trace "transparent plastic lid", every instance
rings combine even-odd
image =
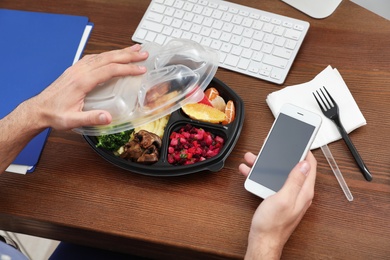
[[[173,39],[163,46],[153,43],[144,43],[141,50],[149,52],[149,57],[146,61],[135,63],[147,67],[147,71],[144,75],[114,78],[98,86],[85,97],[84,111],[97,110],[107,110],[112,116],[112,123],[104,126],[87,126],[73,129],[74,131],[86,135],[95,136],[115,133],[135,128],[169,114],[186,104],[200,101],[203,97],[203,92],[214,76],[218,67],[219,58],[217,52],[209,48],[204,47],[194,41],[179,39]]]

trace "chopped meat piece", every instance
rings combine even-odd
[[[137,134],[136,132],[134,139],[139,141],[142,148],[146,148],[145,149],[154,144],[156,147],[160,148],[162,143],[161,138],[155,134],[144,130],[140,130]]]
[[[147,164],[151,164],[157,162],[159,159],[159,150],[162,144],[161,138],[157,135],[149,132],[145,130],[141,130],[134,134],[134,139],[129,142],[124,146],[124,150],[120,157],[129,160],[136,162]]]
[[[159,159],[159,152],[156,146],[154,145],[150,145],[137,160],[137,162],[141,163],[150,164],[157,162]]]

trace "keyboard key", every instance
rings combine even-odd
[[[220,20],[223,14],[223,12],[218,10],[214,10],[212,14],[212,18],[215,19],[219,20],[219,18]]]
[[[231,53],[237,56],[241,55],[241,53],[243,49],[242,47],[238,46],[234,46],[232,49]]]
[[[210,46],[212,48],[216,50],[219,50],[221,48],[222,44],[222,42],[217,40],[212,40],[212,42]]]
[[[207,37],[203,37],[201,41],[201,43],[204,47],[205,46],[209,47],[211,45],[212,41],[211,39]]]
[[[157,35],[155,32],[149,31],[146,36],[145,39],[147,42],[153,42]]]
[[[175,0],[165,0],[164,3],[166,6],[173,6]]]
[[[256,62],[254,62],[252,61],[249,66],[248,69],[249,72],[257,74],[259,72],[259,68],[261,64],[262,63]]]
[[[183,39],[192,39],[193,34],[189,32],[183,32],[182,36],[180,37]]]
[[[279,80],[282,78],[282,74],[279,72],[271,72],[270,77],[274,79]]]
[[[141,39],[144,39],[146,36],[148,32],[147,30],[141,29],[140,29],[137,34],[137,37]]]
[[[231,43],[237,45],[239,45],[241,41],[242,37],[235,35],[233,35],[231,39]]]
[[[274,42],[275,38],[275,36],[271,34],[266,34],[263,40],[266,44],[267,43],[272,44]]]
[[[220,10],[224,11],[224,12],[228,11],[228,6],[224,5],[219,5],[218,8]]]
[[[203,36],[198,35],[194,34],[196,35],[192,35],[191,40],[192,40],[198,43],[201,43],[202,37]]]
[[[174,3],[173,7],[180,9],[183,8],[184,4],[184,1],[180,0],[176,0]]]
[[[195,15],[193,21],[194,23],[198,24],[202,24],[204,17],[199,15]]]
[[[295,24],[293,28],[296,30],[302,31],[304,28],[302,25]]]
[[[259,72],[259,74],[260,74],[267,77],[270,75],[270,71],[265,70],[261,69]]]
[[[173,19],[173,21],[171,25],[172,25],[172,27],[176,28],[180,28],[182,24],[182,20],[178,19]]]
[[[254,52],[252,58],[253,60],[258,62],[262,61],[263,55],[264,57],[263,53],[259,52]]]
[[[154,41],[159,44],[162,45],[165,43],[166,37],[166,36],[159,34]]]
[[[148,21],[144,21],[143,25],[142,23],[142,28],[149,31],[157,32],[159,32],[157,33],[162,32],[163,26],[162,24],[154,22]]]
[[[292,50],[295,49],[296,45],[297,45],[297,41],[291,40],[287,40],[285,46],[287,48]]]
[[[236,67],[238,63],[239,59],[239,56],[229,54],[229,56],[228,54],[225,60],[225,63],[226,65]]]
[[[179,19],[183,19],[184,15],[184,11],[180,10],[176,10],[174,14],[174,17]]]
[[[225,42],[230,42],[230,40],[232,36],[230,33],[223,32],[221,35],[221,38],[220,39]]]
[[[292,28],[293,24],[290,22],[284,21],[282,24],[283,26],[288,28]]]
[[[182,31],[178,29],[174,29],[171,35],[172,37],[177,38],[181,38],[182,33],[184,33]]]
[[[183,22],[181,28],[182,30],[189,31],[191,29],[192,25],[192,23],[187,22]]]
[[[270,55],[265,55],[263,59],[263,63],[274,66],[280,68],[286,68],[288,61],[288,60],[281,58]]]
[[[175,11],[175,9],[170,7],[167,7],[165,10],[164,15],[170,17],[172,17],[174,15]]]
[[[265,43],[264,43],[262,48],[262,52],[265,53],[269,54],[271,53],[273,49],[273,45]]]
[[[253,53],[253,51],[249,49],[244,49],[241,55],[243,58],[250,59],[252,57]]]
[[[210,35],[211,38],[216,39],[220,39],[221,33],[222,35],[221,31],[217,30],[212,30],[211,34]]]
[[[188,11],[186,12],[191,12],[193,7],[194,7],[194,4],[187,2],[184,4],[183,10]]]
[[[149,12],[146,18],[151,21],[157,22],[158,23],[162,22],[162,21],[164,17],[162,14],[159,14],[154,12],[150,12],[150,14]]]
[[[241,58],[239,61],[238,65],[236,66],[239,68],[245,70],[247,69],[250,63],[250,60],[249,59]]]
[[[282,26],[276,26],[274,29],[273,34],[278,36],[282,36],[285,30]]]
[[[280,47],[284,46],[284,45],[286,41],[286,39],[282,37],[276,37],[274,41],[274,43],[276,46],[280,46]]]
[[[165,16],[163,19],[162,23],[165,25],[170,25],[172,23],[173,19],[172,17]]]
[[[191,28],[191,32],[197,34],[199,34],[202,28],[202,27],[196,24],[194,24]]]
[[[190,21],[188,22],[192,21],[195,15],[192,13],[188,12],[187,11],[184,15],[183,19],[186,21]]]
[[[152,11],[158,13],[162,13],[160,14],[164,13],[165,9],[165,6],[160,4],[155,3],[155,4],[152,5],[151,10]]]
[[[263,31],[267,33],[271,33],[273,31],[274,25],[267,23],[268,24],[264,24],[263,29]]]
[[[260,51],[262,47],[262,42],[254,40],[252,43],[251,48],[252,50],[256,51]]]
[[[291,57],[292,53],[292,51],[284,48],[276,47],[273,52],[273,56],[274,54],[275,56],[283,58],[288,59]]]
[[[232,45],[228,43],[223,43],[221,47],[221,51],[228,53],[230,53],[231,49],[232,49]]]
[[[201,32],[200,30],[200,34],[203,36],[207,36],[206,37],[210,36],[212,29],[208,27],[202,27]]]
[[[299,39],[301,32],[291,29],[287,29],[284,36],[287,38],[297,40]]]
[[[233,14],[238,14],[239,12],[240,11],[236,8],[232,7],[230,7],[228,11],[229,12]]]

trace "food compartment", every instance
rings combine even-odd
[[[241,117],[243,110],[243,105],[242,101],[236,93],[219,80],[214,78],[214,79],[208,86],[205,90],[205,95],[203,99],[196,104],[188,104],[181,108],[179,111],[183,117],[192,119],[198,121],[202,122],[218,124],[223,125],[228,125],[235,124],[235,120],[236,114]],[[213,96],[211,101],[209,98],[210,95]],[[229,116],[229,120],[224,119],[227,116]],[[210,109],[209,107],[214,107]]]
[[[188,123],[171,132],[168,139],[167,149],[167,161],[172,165],[178,166],[181,165],[189,165],[205,161],[205,160],[214,158],[221,152],[224,147],[227,138],[223,134],[208,130],[203,127],[199,127],[193,124]]]
[[[222,97],[227,100],[233,100],[235,105],[236,113],[235,119],[230,123],[225,125],[199,121],[191,118],[180,109],[173,112],[170,116],[166,126],[162,137],[161,148],[159,152],[159,158],[157,162],[150,164],[143,164],[124,159],[115,155],[112,151],[96,147],[98,140],[96,136],[83,136],[89,144],[98,154],[111,163],[119,167],[127,170],[133,172],[146,175],[159,176],[176,176],[188,174],[206,170],[215,172],[223,168],[226,159],[233,149],[240,135],[241,130],[244,118],[244,109],[242,100],[237,94],[222,82],[214,78],[206,89],[210,87],[216,88]],[[209,132],[223,139],[223,146],[219,147],[218,154],[210,158],[205,158],[192,164],[180,165],[170,162],[168,150],[170,142],[169,138],[172,133],[177,131],[188,124],[199,129]]]
[[[167,127],[163,140],[163,147],[160,160],[176,170],[186,172],[191,168],[199,171],[199,169],[205,170],[216,171],[220,170],[224,164],[224,155],[228,154],[230,145],[229,144],[229,129],[219,125],[199,122],[188,119],[184,119],[179,121],[175,121]]]

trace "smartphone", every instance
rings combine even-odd
[[[291,104],[284,104],[281,109],[271,128],[265,141],[247,178],[244,185],[246,190],[264,199],[280,190],[284,184],[290,172],[298,162],[305,158],[318,131],[322,121],[320,116],[304,109]]]

